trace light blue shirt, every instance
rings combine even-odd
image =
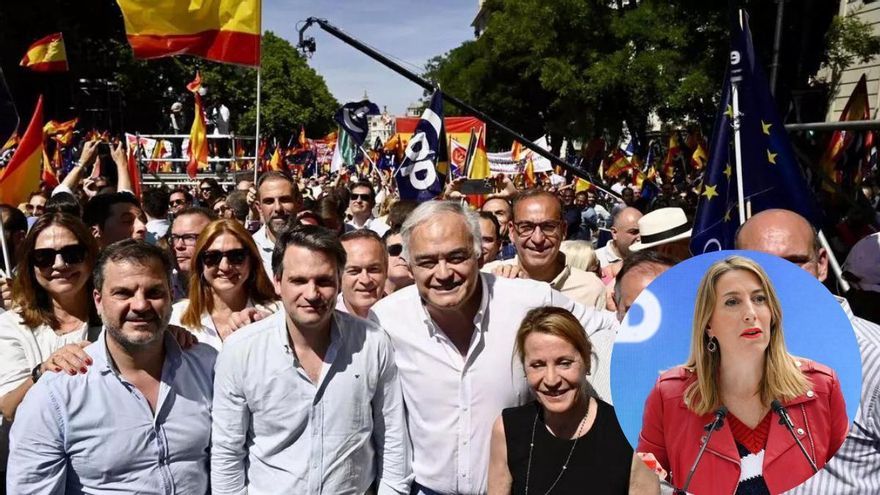
[[[285,310],[279,312],[234,333],[225,341],[216,367],[211,480],[213,494],[364,494],[376,480],[379,494],[408,494],[411,481],[410,454],[402,394],[390,341],[382,329],[373,323],[335,310],[331,326],[331,340],[317,384],[313,383],[299,364],[288,338]]]
[[[94,362],[86,374],[47,373],[32,387],[19,407],[12,427],[6,491],[10,494],[83,494],[88,493],[203,494],[208,492],[212,388],[212,369],[217,352],[209,346],[199,344],[184,352],[167,332],[164,340],[166,352],[155,415],[141,392],[119,374],[107,351],[105,330],[96,342],[85,349]]]

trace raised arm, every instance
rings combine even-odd
[[[118,180],[117,183],[117,191],[127,191],[132,192],[132,181],[129,173],[127,160],[126,149],[123,143],[120,141],[111,147],[111,155],[116,167]]]

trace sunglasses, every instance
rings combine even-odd
[[[82,263],[85,259],[87,252],[86,246],[78,244],[61,247],[63,248],[57,250],[49,248],[35,249],[33,252],[33,261],[35,266],[42,269],[49,268],[53,266],[58,255],[60,254],[64,263],[68,265],[72,265]]]
[[[354,201],[359,200],[369,202],[373,201],[372,200],[372,195],[368,194],[351,194],[350,197],[350,201]]]
[[[170,202],[171,207],[172,206],[184,205],[185,204],[185,200],[179,199],[177,199]]]
[[[241,248],[226,251],[210,250],[203,252],[201,257],[204,265],[208,267],[217,266],[221,261],[225,257],[231,265],[242,265],[248,257],[247,249]]]
[[[391,256],[400,256],[403,248],[401,244],[393,244],[387,246],[387,253]]]

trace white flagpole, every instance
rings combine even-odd
[[[260,111],[261,89],[261,67],[258,66],[257,71],[256,103],[255,143],[254,179],[255,188],[258,178],[260,161],[261,157],[259,156],[260,142]]]
[[[741,138],[740,134],[741,120],[741,116],[739,111],[738,92],[738,82],[732,82],[732,114],[733,112],[732,124],[734,131],[734,148],[737,183],[739,222],[741,226],[747,220],[746,211],[746,207],[744,197],[744,191],[743,170],[741,152]]]
[[[0,276],[7,279],[11,278],[12,271],[12,267],[10,263],[10,260],[8,248],[6,241],[4,228],[3,223],[1,218],[0,220],[0,249],[2,249],[2,254],[6,271],[0,270]],[[2,301],[0,301],[0,305],[2,305]]]

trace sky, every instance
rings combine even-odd
[[[263,0],[262,15],[263,30],[268,30],[296,45],[298,41],[298,23],[309,17],[318,17],[396,61],[406,68],[420,75],[428,59],[458,47],[463,41],[475,39],[471,24],[478,10],[478,0],[283,0]],[[330,91],[341,104],[361,100],[365,90],[370,100],[394,115],[403,115],[408,105],[417,101],[423,96],[423,89],[313,24],[306,32],[306,36],[315,38],[317,48],[308,63],[325,80]]]

